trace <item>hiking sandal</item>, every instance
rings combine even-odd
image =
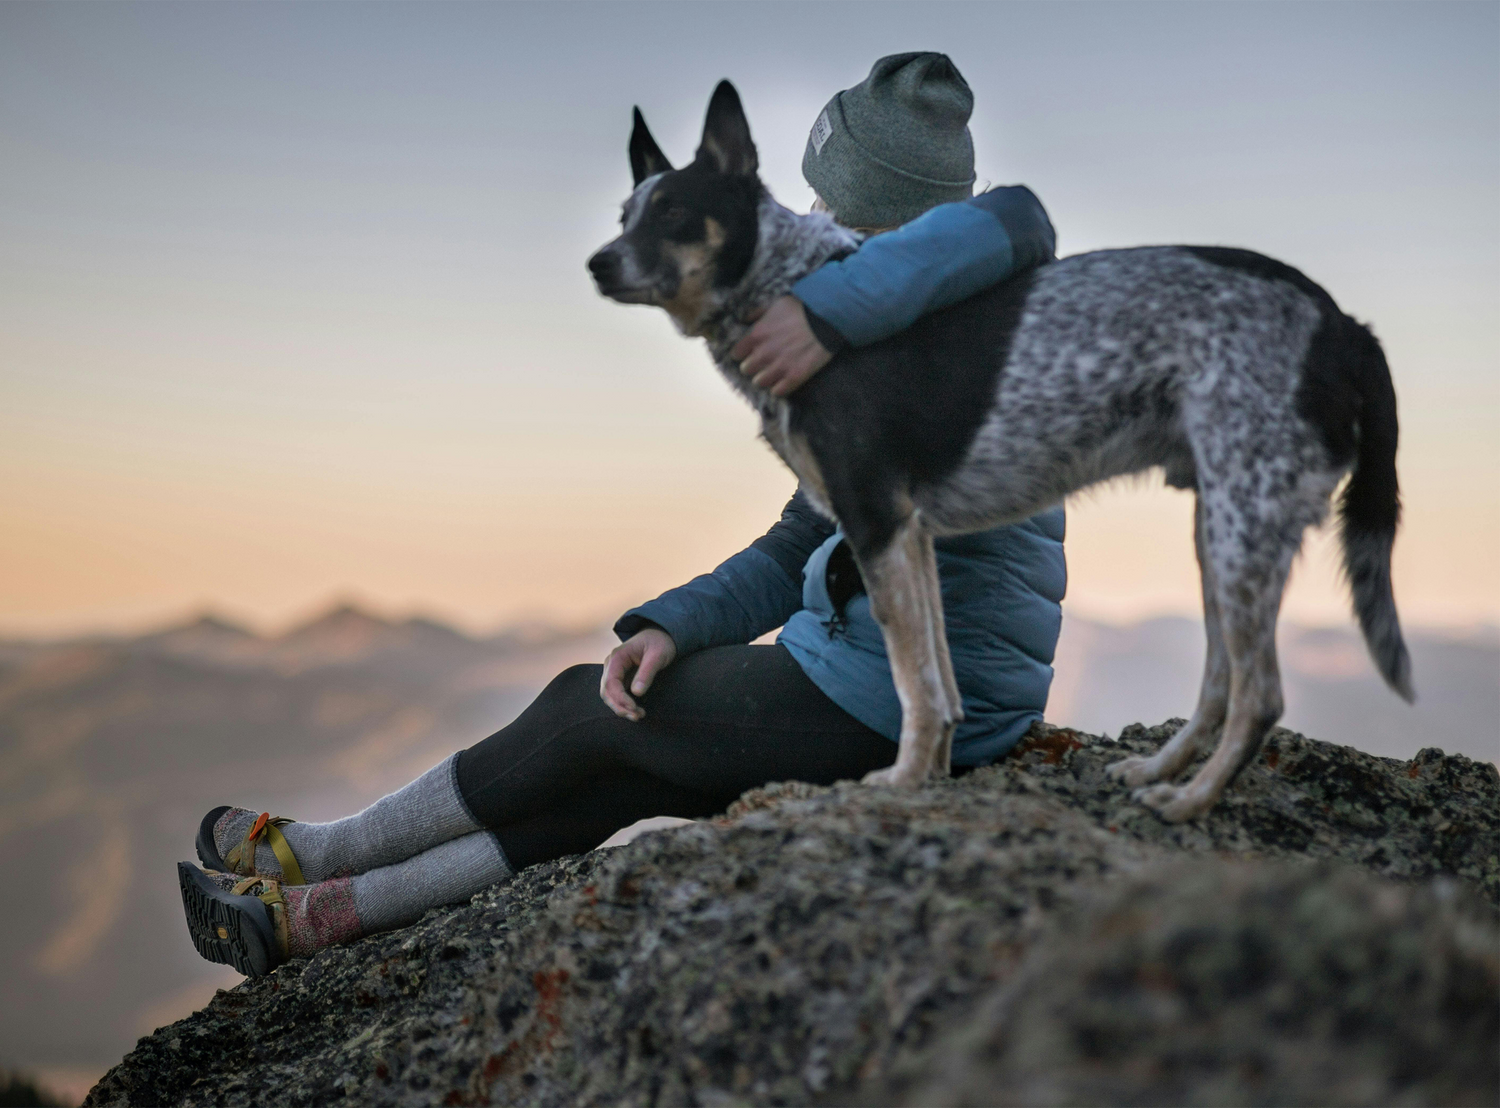
[[[289,958],[285,900],[278,879],[249,876],[227,887],[226,874],[208,874],[183,861],[177,867],[187,925],[194,945],[204,959],[231,966],[246,977],[263,977]]]
[[[221,806],[208,812],[201,822],[195,843],[198,856],[205,869],[244,876],[258,876],[254,861],[257,844],[263,839],[268,843],[282,868],[280,880],[287,885],[295,886],[307,883],[297,860],[280,827],[296,821],[286,817],[272,817],[266,812],[261,813],[240,843],[221,858],[214,839],[214,826],[232,807]]]

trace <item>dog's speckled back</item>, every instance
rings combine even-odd
[[[1240,427],[1253,423],[1259,436],[1273,435],[1276,471],[1328,464],[1318,431],[1297,416],[1295,401],[1305,355],[1322,318],[1318,303],[1295,288],[1207,263],[1181,247],[1152,247],[1077,255],[1044,267],[1035,274],[997,383],[996,396],[959,469],[939,486],[918,492],[917,501],[939,532],[972,530],[1028,516],[1087,484],[1161,465],[1176,486],[1194,487],[1199,464],[1215,465],[1215,456]],[[1195,454],[1193,429],[1214,430],[1201,445],[1204,457]]]

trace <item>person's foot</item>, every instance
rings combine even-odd
[[[178,865],[179,880],[189,932],[198,951],[206,959],[231,966],[247,976],[262,976],[290,958],[306,957],[324,947],[357,939],[366,933],[356,914],[352,882],[347,878],[299,886],[287,886],[275,879],[204,871],[185,862]]]
[[[285,905],[276,883],[217,872],[205,872],[184,861],[178,865],[179,881],[186,920],[195,949],[207,960],[232,966],[235,970],[249,977],[263,976],[287,959],[290,949],[286,939]]]
[[[207,813],[201,822],[195,845],[199,860],[205,869],[243,877],[253,875],[273,878],[294,885],[301,885],[330,875],[306,872],[283,830],[295,821],[238,807],[222,806]]]
[[[206,959],[230,965],[248,976],[264,975],[289,958],[305,957],[325,947],[354,940],[371,933],[409,926],[432,908],[459,903],[515,873],[493,834],[477,832],[449,841],[395,865],[379,868],[351,878],[340,878],[299,886],[286,885],[274,878],[202,871],[188,863],[179,863],[179,878],[187,923],[195,946]]]

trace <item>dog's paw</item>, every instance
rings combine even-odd
[[[887,768],[870,772],[862,778],[862,784],[907,789],[914,789],[923,785],[923,775],[909,770],[897,764]]]
[[[1195,818],[1212,807],[1213,797],[1206,798],[1192,790],[1190,786],[1179,786],[1168,784],[1157,784],[1135,790],[1132,797],[1136,802],[1156,812],[1165,822],[1174,823],[1187,821]]]
[[[1159,780],[1164,775],[1163,768],[1155,757],[1129,757],[1114,763],[1107,767],[1105,772],[1109,778],[1120,781],[1132,788],[1151,784]]]

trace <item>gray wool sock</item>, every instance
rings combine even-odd
[[[288,823],[279,827],[309,883],[366,872],[398,863],[448,841],[477,832],[482,827],[472,817],[459,792],[457,780],[457,757],[455,753],[416,779],[353,815],[327,823]],[[232,807],[214,824],[214,843],[222,858],[239,843],[260,813]],[[282,877],[281,867],[270,845],[263,839],[256,845],[255,870],[265,876]]]
[[[364,933],[389,930],[414,924],[428,909],[461,902],[488,887],[515,874],[493,833],[481,830],[443,843],[414,857],[355,876],[352,880],[355,910]]]

